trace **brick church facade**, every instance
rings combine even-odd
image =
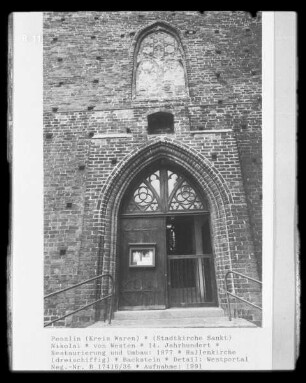
[[[261,14],[255,18],[244,12],[157,12],[104,12],[44,13],[44,185],[45,295],[101,274],[111,274],[115,283],[114,312],[122,310],[146,310],[194,307],[220,307],[227,311],[224,277],[227,271],[232,270],[261,281],[262,226],[261,77]],[[109,287],[106,281],[101,285],[94,282],[45,300],[45,321],[53,320],[100,297]],[[86,326],[102,317],[104,308],[101,303],[55,323],[61,326]],[[247,300],[260,305],[260,291],[249,279],[232,277],[232,291]],[[256,311],[242,303],[237,309],[244,318],[255,320]]]

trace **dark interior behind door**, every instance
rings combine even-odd
[[[208,216],[176,216],[167,218],[167,243],[168,265],[169,280],[168,284],[169,296],[169,306],[174,307],[211,306],[216,305],[216,299],[213,263]]]

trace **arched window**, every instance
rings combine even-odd
[[[125,205],[123,212],[127,214],[134,213],[145,213],[160,212],[164,213],[168,212],[199,211],[208,211],[207,203],[198,193],[194,185],[181,174],[169,169],[163,168],[157,170],[144,178],[142,180],[133,190]]]
[[[148,134],[173,133],[174,131],[174,118],[172,114],[167,112],[158,112],[150,115],[148,115]]]
[[[136,49],[134,72],[134,96],[141,98],[172,98],[186,96],[187,92],[184,53],[179,40],[175,35],[159,24],[151,28],[139,42]]]

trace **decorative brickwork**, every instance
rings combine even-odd
[[[103,272],[113,274],[118,285],[119,223],[121,205],[131,184],[153,164],[159,161],[170,164],[188,176],[206,198],[210,215],[212,239],[219,304],[226,310],[223,278],[227,270],[232,269],[260,280],[261,264],[261,206],[262,200],[261,177],[261,31],[260,14],[256,19],[243,12],[118,12],[111,13],[77,12],[73,13],[44,13],[44,99],[45,273],[45,294],[66,287]],[[64,294],[59,298],[53,298],[45,305],[45,320],[53,319],[95,299],[101,292],[94,283],[76,291]],[[84,326],[100,316],[100,310],[89,309],[57,324]],[[172,113],[171,129],[148,130],[148,117],[159,112]],[[254,302],[261,301],[257,288],[242,278],[235,282],[235,292]],[[252,319],[256,311],[238,307]]]

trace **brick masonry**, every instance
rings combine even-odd
[[[121,201],[130,183],[141,170],[159,158],[163,158],[173,162],[194,177],[205,193],[210,205],[219,301],[224,308],[223,276],[229,268],[258,279],[261,273],[261,166],[261,23],[260,14],[255,18],[244,12],[118,12],[109,13],[77,12],[73,13],[44,13],[44,174],[45,196],[45,294],[71,285],[102,271],[116,274],[118,215]],[[138,52],[146,38],[155,35],[158,44],[160,36],[170,35],[169,40],[178,51],[174,68],[179,68],[173,88],[163,79],[160,93],[149,84],[157,73],[147,72],[148,92],[137,84],[138,79],[145,78],[136,69],[151,70],[149,66],[137,66],[137,59],[142,65],[143,57],[139,58]],[[96,294],[95,283],[75,292],[69,292],[59,298],[50,299],[45,306],[45,319],[49,320],[90,301]],[[147,116],[158,111],[168,111],[174,115],[174,133],[151,135],[147,134]],[[93,310],[89,310],[57,324],[83,326],[93,320]],[[258,291],[245,280],[238,280],[235,285],[238,293],[256,300],[260,299]],[[255,316],[252,310],[246,314],[251,318]],[[185,82],[185,91],[181,86]]]

